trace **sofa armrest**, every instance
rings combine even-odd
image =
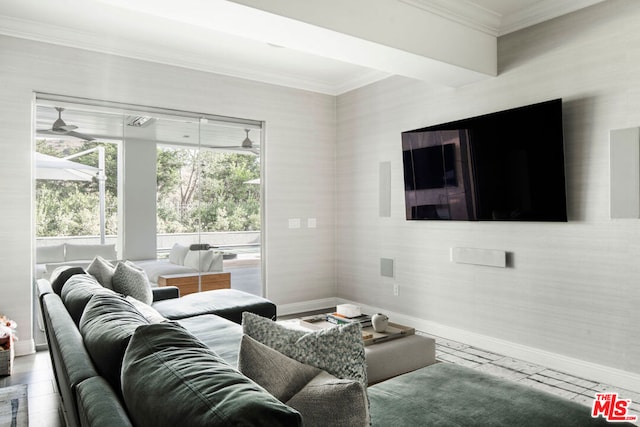
[[[77,389],[77,402],[80,424],[83,426],[91,427],[132,426],[126,411],[121,402],[116,394],[103,377],[91,377],[78,384]]]
[[[179,298],[180,296],[179,288],[175,286],[167,286],[161,287],[152,288],[153,298],[153,302],[176,298]]]
[[[54,293],[54,292],[51,285],[49,281],[45,279],[36,279],[36,285],[38,293],[38,297],[41,298],[45,295]]]

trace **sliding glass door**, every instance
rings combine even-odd
[[[48,95],[36,98],[34,167],[36,171],[35,229],[36,277],[46,277],[56,265],[68,263],[74,255],[78,264],[88,265],[96,254],[115,261],[125,259],[138,263],[147,271],[152,285],[172,284],[169,276],[187,275],[198,291],[224,285],[263,296],[262,276],[260,148],[263,142],[262,122],[203,114],[67,98]],[[78,249],[76,245],[86,245],[87,250]]]

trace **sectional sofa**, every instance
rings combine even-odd
[[[136,264],[145,271],[152,285],[157,285],[159,276],[165,275],[184,274],[203,272],[223,272],[223,252],[211,249],[203,250],[190,250],[190,247],[176,243],[172,246],[168,258],[156,259],[135,260]],[[118,258],[115,244],[85,244],[63,243],[58,245],[40,246],[36,248],[36,261],[34,274],[36,279],[48,278],[55,269],[62,266],[76,266],[86,268],[91,264],[95,257],[99,256],[106,260],[114,261]]]
[[[152,300],[148,304],[106,288],[96,278],[75,267],[62,271],[49,281],[39,280],[37,284],[53,366],[68,426],[259,425],[272,426],[355,425],[386,425],[524,426],[546,425],[585,426],[607,424],[601,419],[592,419],[586,407],[514,384],[504,384],[480,373],[445,363],[438,363],[367,387],[362,381],[363,351],[356,345],[352,350],[339,352],[321,351],[321,357],[352,369],[342,378],[286,356],[286,347],[280,352],[275,350],[278,339],[285,346],[306,340],[315,346],[319,337],[298,335],[284,340],[271,330],[277,307],[266,299],[234,290],[217,290],[180,297],[176,288],[152,288]],[[265,327],[269,329],[263,342],[250,338]]]

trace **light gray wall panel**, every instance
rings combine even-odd
[[[122,172],[121,177],[124,188],[120,198],[122,204],[121,208],[120,235],[122,243],[122,258],[136,260],[155,259],[157,251],[156,225],[157,219],[156,212],[157,182],[156,178],[157,148],[154,141],[126,140],[122,145]]]
[[[640,3],[631,0],[614,0],[499,38],[499,77],[453,90],[395,77],[338,97],[337,190],[337,266],[338,296],[403,313],[443,325],[635,373],[640,373],[640,285],[640,222],[609,220],[609,130],[640,126]],[[569,223],[513,223],[405,221],[400,132],[421,127],[547,100],[563,97]],[[448,255],[451,247],[498,248],[511,254],[509,268],[504,269],[451,263]],[[378,217],[378,164],[383,161],[391,161],[391,218]],[[395,282],[399,287],[399,296],[393,296],[391,283],[380,278],[378,261],[383,256],[395,259]]]

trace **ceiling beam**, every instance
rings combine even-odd
[[[396,0],[304,0],[183,0],[179,2],[164,0],[98,0],[112,5],[215,30],[378,70],[443,85],[456,87],[495,76],[497,72],[497,37],[452,21],[430,12]]]

